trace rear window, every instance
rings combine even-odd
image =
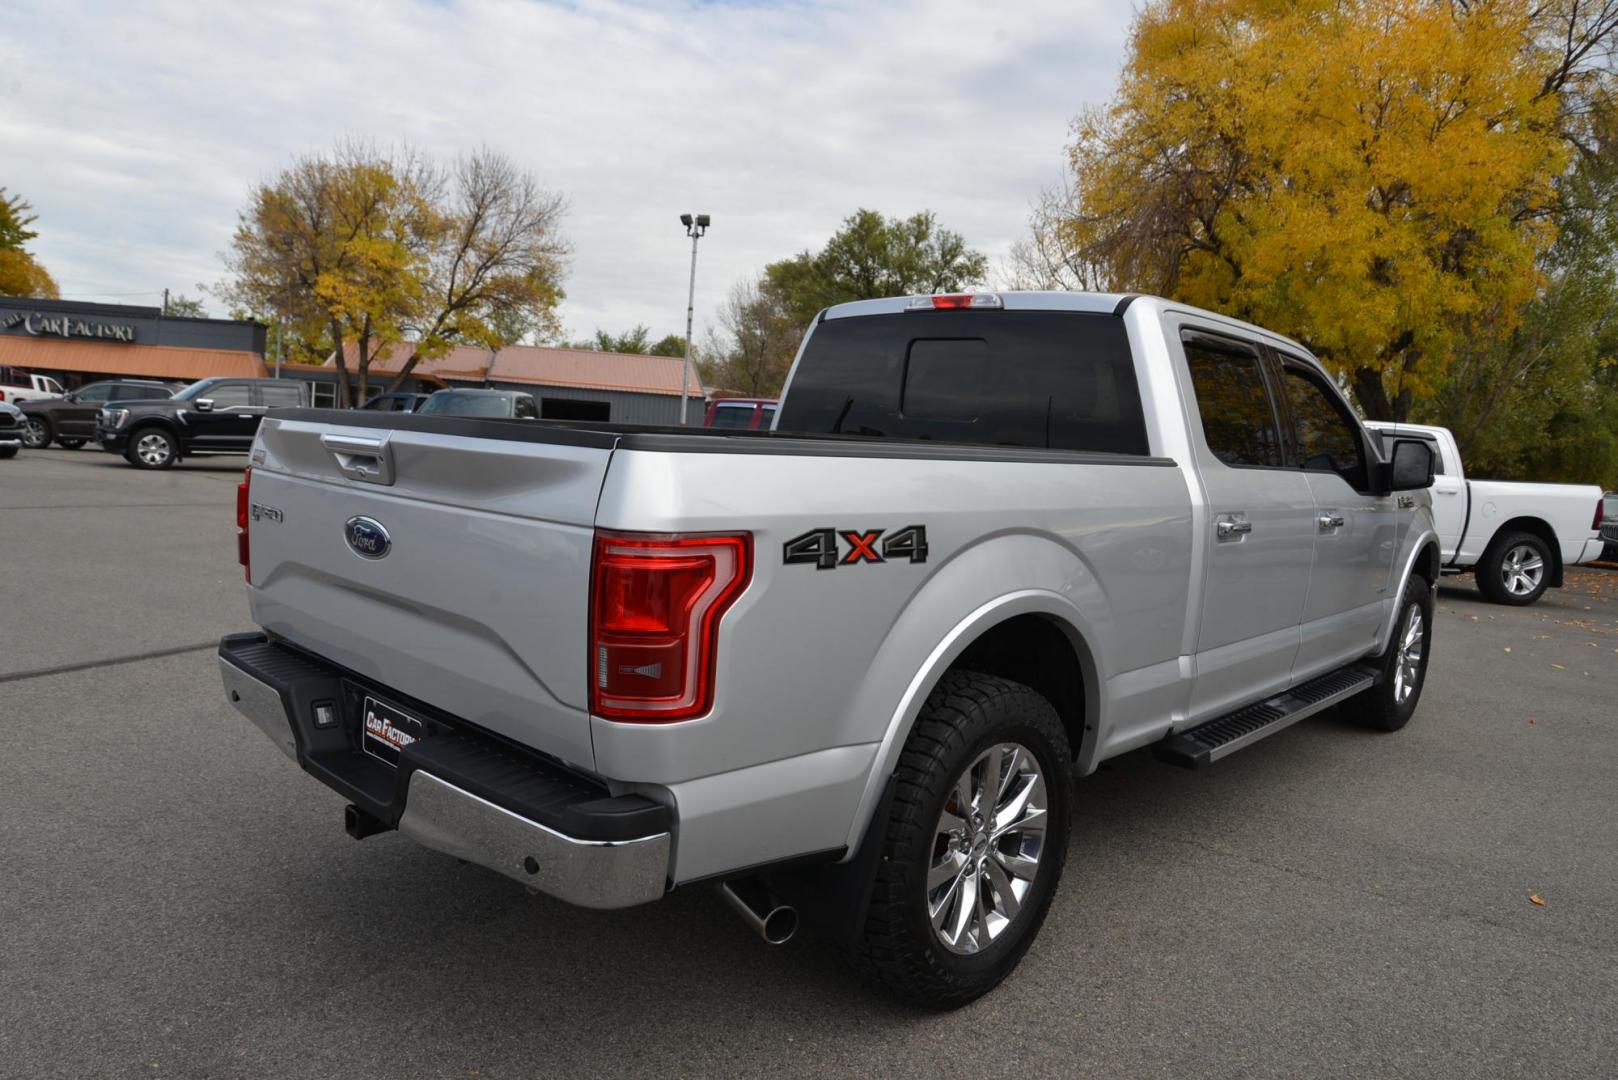
[[[799,362],[776,428],[782,431],[1146,455],[1148,447],[1138,387],[1123,321],[1114,315],[1058,312],[927,311],[826,320],[816,327]]]
[[[450,391],[437,391],[418,409],[418,413],[480,417],[509,417],[511,413],[511,404],[509,399],[503,395]]]
[[[749,404],[744,406],[718,406],[715,412],[712,426],[718,428],[746,429],[750,426],[755,409],[755,405]]]

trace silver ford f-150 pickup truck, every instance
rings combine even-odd
[[[1428,661],[1440,550],[1430,514],[1431,448],[1421,440],[1374,441],[1317,363],[1295,341],[1157,298],[1098,294],[982,293],[859,302],[826,309],[805,336],[772,431],[724,431],[306,410],[278,412],[262,423],[237,503],[241,555],[256,632],[225,638],[219,652],[227,697],[308,773],[342,795],[352,836],[394,831],[578,905],[621,908],[710,880],[772,941],[788,937],[799,917],[846,946],[857,967],[914,1000],[952,1006],[986,992],[1012,969],[1037,933],[1059,881],[1071,826],[1072,782],[1111,757],[1148,745],[1169,762],[1201,766],[1338,703],[1376,729],[1399,729],[1417,706]]]

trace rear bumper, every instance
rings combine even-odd
[[[218,647],[222,679],[229,702],[306,771],[380,821],[428,847],[483,866],[570,903],[592,908],[619,908],[655,900],[668,889],[672,826],[669,808],[640,796],[612,796],[603,788],[539,757],[494,739],[432,709],[398,697],[343,670],[255,633],[224,638]],[[396,768],[359,750],[359,706],[367,693],[393,701],[431,725],[432,734],[403,749]],[[315,727],[316,706],[324,707],[338,718],[334,726]]]

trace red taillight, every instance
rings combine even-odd
[[[1604,520],[1604,499],[1598,499],[1592,525],[1591,527],[1592,531],[1599,532]]]
[[[598,531],[594,539],[590,631],[590,707],[593,714],[616,720],[660,723],[688,719],[707,712],[712,707],[719,621],[750,580],[752,547],[750,534],[696,535],[641,534]]]
[[[251,583],[250,548],[248,525],[249,516],[251,473],[251,465],[244,470],[244,479],[238,484],[236,503],[236,516],[238,547],[238,560],[244,571],[244,579]]]

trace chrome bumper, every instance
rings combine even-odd
[[[429,848],[486,867],[554,897],[579,906],[603,909],[628,907],[658,899],[665,894],[672,836],[667,832],[620,841],[580,840],[507,810],[419,768],[410,775],[405,806],[397,825],[398,831]],[[221,676],[229,702],[296,762],[298,758],[293,726],[278,690],[221,658]]]

